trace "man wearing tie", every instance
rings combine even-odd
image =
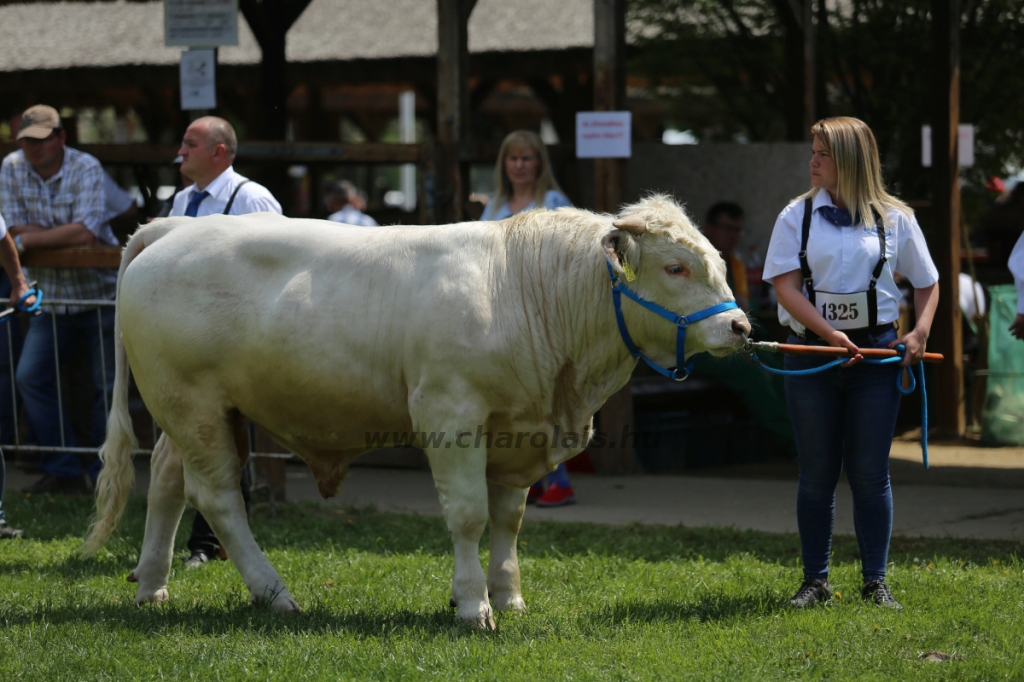
[[[225,119],[210,116],[196,119],[186,130],[179,153],[182,159],[180,172],[195,183],[175,196],[170,216],[184,216],[199,217],[215,214],[238,215],[261,212],[283,213],[281,207],[269,190],[234,171],[232,165],[237,149],[237,138],[231,125]]]
[[[237,137],[231,125],[225,119],[209,116],[195,120],[186,131],[179,153],[182,160],[180,172],[195,183],[175,195],[170,216],[200,217],[214,214],[237,215],[260,212],[283,213],[280,204],[266,188],[235,172],[232,165],[237,149]],[[218,556],[220,552],[220,543],[203,516],[197,510],[188,544],[190,556],[184,561],[189,568],[195,568]],[[241,478],[242,492],[248,514],[250,503],[250,478],[246,467]]]

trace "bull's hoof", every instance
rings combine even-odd
[[[145,594],[141,592],[137,594],[135,601],[136,606],[141,606],[147,603],[157,603],[167,601],[169,598],[169,594],[168,589],[165,587],[157,590],[149,594]]]
[[[491,631],[496,630],[496,625],[493,616],[493,612],[491,608],[488,604],[484,603],[480,609],[467,609],[465,613],[460,609],[459,616],[463,621],[474,626],[478,629]]]
[[[130,583],[137,583],[138,579],[134,570],[133,571],[129,573],[126,577],[126,581]]]
[[[492,601],[493,607],[496,611],[503,612],[525,613],[526,606],[521,594],[492,594]]]
[[[295,601],[289,597],[285,598],[279,598],[274,601],[271,607],[275,612],[284,614],[285,613],[301,613],[301,609]]]
[[[254,606],[265,606],[277,613],[300,613],[301,609],[296,602],[292,599],[290,595],[277,595],[272,601],[262,598],[252,597],[251,602]]]

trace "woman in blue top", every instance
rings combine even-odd
[[[553,209],[572,204],[560,190],[553,176],[550,163],[545,146],[537,134],[527,130],[517,130],[509,134],[504,140],[500,148],[495,168],[496,195],[488,204],[481,218],[486,221],[501,220],[524,211],[538,208]],[[546,487],[540,481],[531,487],[527,502],[535,502],[539,506],[559,506],[576,503],[564,462],[556,470],[546,476]]]
[[[518,130],[509,134],[504,140],[500,148],[495,170],[496,195],[488,204],[481,218],[487,221],[504,219],[523,211],[537,208],[554,209],[564,206],[571,206],[571,202],[561,191],[552,174],[546,148],[537,134],[527,130]]]

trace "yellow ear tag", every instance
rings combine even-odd
[[[622,266],[627,282],[631,282],[636,280],[637,276],[634,271],[628,263],[622,260]]]

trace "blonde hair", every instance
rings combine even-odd
[[[516,130],[506,136],[499,150],[494,177],[496,189],[496,194],[493,200],[493,204],[497,209],[507,202],[512,192],[512,185],[505,172],[505,161],[513,146],[526,147],[531,149],[538,158],[538,167],[533,189],[534,201],[537,207],[543,207],[547,191],[561,191],[551,171],[551,166],[546,148],[538,134],[528,130]]]
[[[821,120],[812,126],[810,133],[831,153],[836,165],[838,183],[837,190],[839,195],[853,213],[866,225],[875,221],[870,217],[874,212],[880,216],[884,227],[889,227],[889,211],[895,209],[911,218],[913,212],[904,202],[886,192],[882,178],[881,167],[876,140],[869,126],[859,119],[850,117],[835,117]],[[800,198],[815,197],[821,188],[814,188]]]

